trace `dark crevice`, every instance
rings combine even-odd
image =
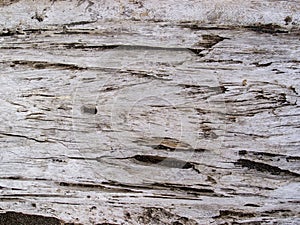
[[[204,49],[190,48],[186,48],[189,50],[194,53],[194,54],[198,56],[203,57],[206,55],[201,53]]]
[[[190,163],[185,161],[176,159],[174,158],[157,156],[147,155],[134,155],[136,156],[131,157],[139,162],[145,163],[148,165],[158,164],[161,166],[169,167],[171,168],[175,168],[188,169],[193,168],[193,164]]]
[[[172,79],[168,78],[168,75],[166,74],[161,74],[152,72],[144,71],[139,71],[127,69],[126,71],[119,71],[120,73],[131,74],[129,75],[135,76],[139,78],[147,78],[159,80],[163,80],[168,81]]]
[[[250,160],[246,159],[238,159],[238,161],[233,164],[241,166],[244,167],[246,167],[250,169],[254,169],[261,172],[267,172],[272,174],[273,175],[280,175],[287,176],[300,177],[300,174],[287,170],[282,169],[278,167],[263,163]]]
[[[230,133],[240,135],[249,136],[259,138],[267,138],[270,136],[262,135],[254,134],[250,133],[246,133],[235,131],[227,131],[227,133]]]
[[[78,21],[65,24],[65,26],[72,26],[81,25],[92,24],[98,21],[96,20],[92,21]]]
[[[19,60],[15,60],[17,61],[12,61],[13,64],[20,65],[24,65],[32,67],[36,69],[37,69],[56,68],[68,70],[85,70],[86,68],[78,66],[73,64],[59,63],[53,63],[41,61],[35,61]]]
[[[38,140],[38,139],[26,136],[17,134],[6,133],[2,133],[1,131],[0,135],[12,137],[23,138],[30,140],[34,140],[33,141],[41,143],[45,142],[49,142],[51,141],[43,140]]]
[[[219,213],[219,215],[212,218],[240,218],[246,217],[247,218],[255,217],[255,213],[245,212],[241,211],[227,210],[220,210]]]
[[[193,195],[202,196],[200,195],[211,196],[216,196],[220,197],[220,195],[215,193],[214,191],[215,190],[208,188],[212,186],[203,184],[200,186],[204,186],[198,188],[185,185],[181,185],[172,183],[153,183],[145,184],[147,183],[141,184],[126,184],[113,181],[108,181],[110,182],[102,182],[103,185],[109,185],[111,186],[128,188],[132,190],[136,189],[139,190],[164,190],[184,192],[184,193]],[[178,196],[176,195],[175,195],[173,196]]]
[[[196,85],[198,84],[180,84],[178,85],[186,89],[192,89],[196,90],[201,93],[215,92],[216,94],[220,94],[224,93],[229,90],[223,85],[217,86],[216,86]]]
[[[64,44],[59,44],[59,46],[62,46],[68,49],[89,49],[102,50],[106,50],[113,49],[121,46],[119,45],[87,45],[80,43],[62,43]]]
[[[192,149],[194,148],[189,144],[182,141],[178,140],[174,138],[167,137],[163,137],[160,139],[161,138],[156,138],[158,139],[153,141],[153,142],[157,142],[157,145],[156,143],[150,144],[148,145],[155,149],[161,150],[178,151],[196,151],[196,149]],[[201,149],[201,151],[204,151],[204,149]],[[143,141],[142,139],[141,142]],[[200,152],[200,149],[199,150]]]
[[[240,150],[239,153],[239,155],[245,155],[249,154],[261,156],[272,157],[286,157],[286,155],[273,153],[265,152],[257,152],[244,150]]]
[[[206,48],[210,48],[222,41],[226,39],[230,39],[229,38],[218,36],[220,35],[205,34],[207,35],[202,35],[202,40],[198,42],[198,43],[194,45],[197,46],[198,46]]]
[[[192,169],[198,173],[200,173],[200,172],[196,167],[197,163],[193,162],[189,162],[169,157],[165,157],[154,155],[133,155],[135,156],[121,158],[117,158],[106,156],[99,157],[95,159],[89,159],[92,160],[96,160],[100,162],[103,158],[108,158],[118,160],[133,159],[135,162],[145,166],[159,166],[171,168],[186,169]]]
[[[243,62],[243,61],[231,59],[221,60],[220,58],[219,60],[213,59],[206,59],[202,60],[202,62],[211,63],[219,63],[234,64],[242,64]]]
[[[288,33],[289,31],[282,27],[276,24],[268,23],[270,24],[266,24],[256,23],[258,24],[247,25],[249,26],[244,26],[244,28],[260,33],[267,33],[271,34],[284,33]]]
[[[83,105],[81,108],[81,112],[85,114],[90,114],[94,115],[97,114],[98,111],[96,106],[88,105]]]
[[[227,30],[230,28],[227,26],[204,26],[191,21],[183,21],[178,25],[183,28],[187,28],[195,31],[200,30]]]
[[[268,67],[269,66],[274,62],[262,63],[261,63],[256,62],[252,64],[255,65],[257,67]]]
[[[3,37],[8,36],[12,36],[20,34],[24,34],[24,32],[18,29],[9,29],[5,28],[4,30],[3,28],[1,32],[0,30],[0,37],[3,36]]]
[[[197,24],[196,22],[188,21],[184,21],[179,24],[179,26],[184,28],[188,28],[194,31],[209,30],[239,30],[244,29],[249,30],[260,33],[267,33],[272,34],[285,33],[289,33],[289,30],[279,25],[270,23],[268,24],[256,23],[244,26],[233,26],[229,25],[219,26],[212,26],[206,25],[208,26],[204,26],[201,24]]]
[[[251,203],[248,203],[243,206],[252,207],[261,207],[259,205]]]
[[[288,156],[286,159],[287,162],[296,161],[300,161],[300,156]]]
[[[42,225],[40,224],[47,225],[65,225],[67,224],[63,222],[57,218],[53,217],[49,217],[45,216],[28,214],[24,214],[19,212],[9,212],[11,211],[4,213],[0,213],[0,225],[11,225],[15,224],[15,225],[19,224],[34,225]],[[69,225],[71,225],[70,222]]]
[[[214,196],[220,196],[216,194],[215,193],[213,189],[205,188],[200,188],[185,186],[178,185],[176,184],[158,183],[154,183],[153,186],[156,187],[156,186],[159,187],[167,188],[174,191],[182,191],[188,194],[198,195],[203,196],[203,195]]]
[[[21,97],[26,97],[24,98],[35,96],[37,96],[45,98],[53,98],[56,96],[51,94],[33,93],[35,94],[31,93],[29,94],[22,94]],[[29,114],[29,115],[26,116],[28,117],[33,116],[33,114]],[[40,115],[45,115],[44,113],[40,113]],[[36,112],[35,116],[39,115],[37,113]]]
[[[63,182],[59,182],[58,185],[61,186],[68,187],[72,187],[84,189],[99,189],[103,191],[109,192],[128,193],[136,193],[139,191],[135,191],[127,188],[116,187],[112,187],[106,186],[100,184],[86,183],[77,183]]]

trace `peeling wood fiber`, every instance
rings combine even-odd
[[[280,1],[267,0],[253,1],[205,0],[201,1],[179,0],[156,1],[152,0],[97,1],[91,0],[43,0],[39,1],[23,0],[12,1],[2,0],[0,4],[0,218],[0,224],[231,224],[299,224],[300,212],[299,208],[300,140],[300,44],[300,0]]]

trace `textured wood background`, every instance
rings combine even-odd
[[[299,195],[300,157],[300,109],[299,105],[300,81],[300,0],[282,1],[265,0],[255,1],[205,0],[201,1],[173,0],[158,1],[150,0],[106,1],[102,0],[54,1],[5,0],[0,2],[0,160],[0,224],[295,224],[300,223]]]

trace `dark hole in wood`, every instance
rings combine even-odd
[[[287,16],[284,20],[286,24],[284,25],[288,25],[291,21],[292,23],[292,17],[291,16]]]
[[[0,216],[0,225],[18,224],[35,225],[42,225],[40,224],[47,225],[57,225],[64,224],[63,222],[58,219],[54,217],[49,217],[38,215],[34,215],[26,214],[15,212],[7,212],[5,213],[1,213]]]
[[[81,109],[82,113],[89,114],[97,114],[97,110],[96,106],[86,105],[82,106]]]
[[[186,169],[193,168],[193,166],[191,163],[183,161],[184,160],[177,160],[179,159],[165,157],[148,155],[135,155],[133,158],[138,161],[141,162],[148,164],[158,164],[162,166],[173,168],[177,168]]]

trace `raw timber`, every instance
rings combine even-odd
[[[244,1],[216,0],[189,1],[185,0],[114,0],[110,1],[98,0],[38,0],[1,0],[0,5],[0,86],[0,224],[245,224],[300,224],[300,162],[300,0],[283,1],[263,0]]]

